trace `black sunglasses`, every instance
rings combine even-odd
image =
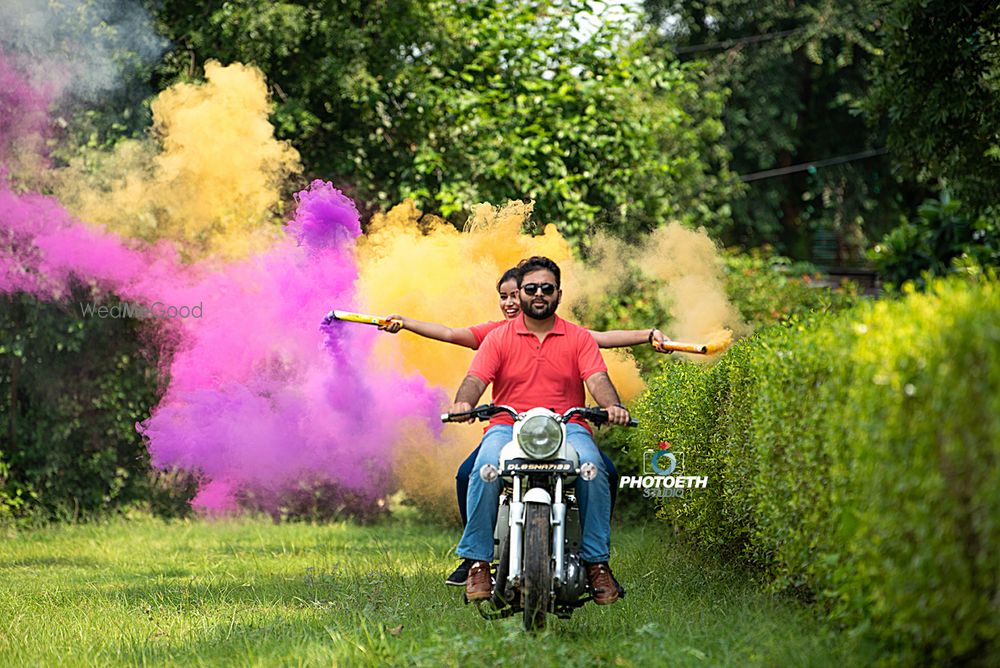
[[[522,285],[520,289],[524,291],[529,296],[534,296],[539,290],[546,296],[551,296],[556,291],[556,287],[554,284],[546,282],[547,283],[529,283]]]

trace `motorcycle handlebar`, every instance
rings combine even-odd
[[[494,415],[505,412],[516,419],[517,413],[512,407],[501,405],[487,404],[475,407],[470,411],[458,413],[445,413],[441,414],[440,418],[442,422],[454,422],[470,418],[482,421],[490,419]]]
[[[499,413],[506,413],[516,419],[518,414],[512,407],[501,405],[487,404],[478,406],[470,411],[458,413],[443,413],[440,417],[441,421],[445,423],[463,420],[470,418],[482,421],[487,420]],[[578,415],[598,426],[608,422],[608,414],[605,409],[588,407],[578,407],[567,410],[562,416],[562,421],[567,422],[571,418]],[[626,426],[631,427],[637,427],[639,423],[636,419],[631,418]]]
[[[596,425],[602,425],[608,422],[608,415],[607,410],[601,408],[587,407],[579,407],[570,409],[563,414],[563,420],[567,421],[575,415],[579,415]],[[630,418],[629,422],[623,426],[632,427],[637,427],[639,423],[636,419]]]

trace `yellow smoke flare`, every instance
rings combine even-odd
[[[206,83],[178,83],[159,94],[152,104],[153,124],[152,139],[122,142],[111,155],[97,156],[99,170],[77,161],[59,175],[55,190],[62,201],[82,219],[101,224],[118,233],[148,241],[167,239],[175,241],[189,260],[213,255],[221,259],[236,259],[263,248],[280,232],[280,218],[276,216],[282,186],[291,174],[301,171],[298,153],[286,142],[276,140],[268,116],[270,108],[264,77],[258,69],[240,64],[223,66],[213,60],[205,64]]]

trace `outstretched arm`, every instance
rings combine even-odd
[[[617,392],[607,373],[602,371],[591,375],[586,380],[586,385],[591,394],[601,407],[608,411],[609,422],[620,425],[627,425],[630,418],[628,410],[622,406]]]
[[[424,337],[473,349],[478,349],[478,342],[469,328],[453,328],[437,323],[428,323],[394,314],[385,317],[390,320],[389,324],[378,328],[394,334],[402,328]]]
[[[649,343],[652,341],[657,341],[662,342],[665,338],[662,332],[656,328],[651,330],[612,330],[603,332],[595,331],[590,332],[598,344],[599,348],[612,348],[634,346]],[[652,339],[649,338],[652,333]]]

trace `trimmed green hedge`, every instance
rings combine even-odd
[[[776,587],[818,599],[836,622],[878,635],[888,649],[891,662],[1000,661],[1000,284],[994,279],[971,284],[953,280],[933,282],[926,294],[908,292],[900,300],[866,303],[842,313],[787,323],[737,343],[714,365],[672,364],[652,381],[634,410],[642,425],[632,445],[637,452],[664,438],[685,455],[685,475],[708,475],[708,490],[688,490],[683,497],[662,499],[660,515],[712,549],[736,551],[765,569]]]

